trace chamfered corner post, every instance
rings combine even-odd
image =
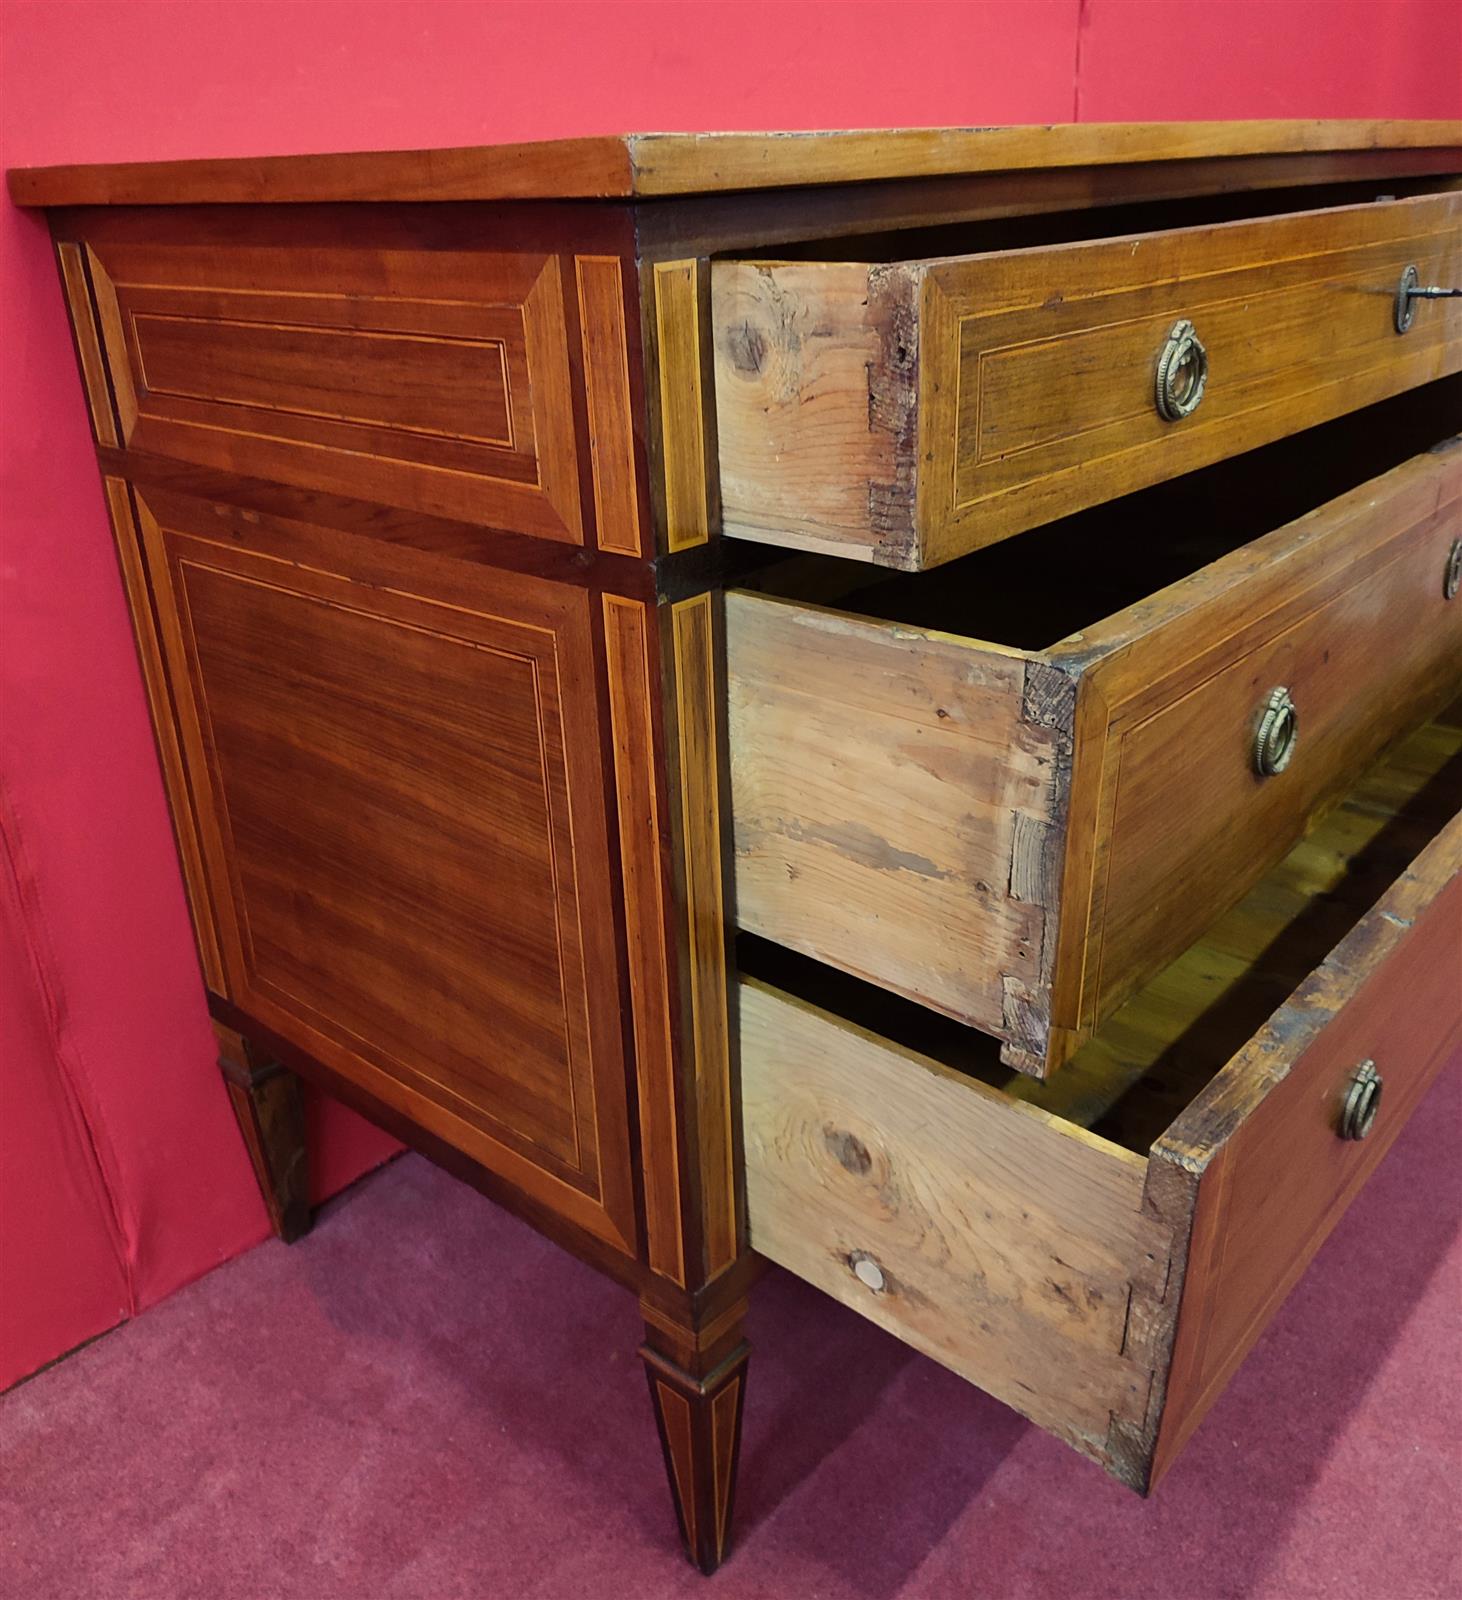
[[[744,1199],[738,1179],[740,1126],[735,1073],[735,1022],[731,970],[727,799],[723,711],[724,660],[717,596],[703,590],[662,606],[653,646],[665,668],[666,786],[661,814],[670,818],[674,875],[665,895],[678,962],[670,1028],[659,1073],[650,1072],[651,1053],[640,1056],[645,1078],[646,1216],[650,1272],[640,1298],[646,1338],[641,1348],[671,1491],[687,1556],[705,1575],[717,1570],[730,1545],[749,1348],[743,1335],[747,1290],[757,1267],[747,1248]],[[651,1090],[658,1082],[662,1106],[656,1114]]]
[[[653,251],[640,262],[641,324],[646,336],[645,377],[655,596],[634,600],[607,595],[605,608],[631,973],[644,1197],[645,1271],[640,1302],[646,1336],[640,1350],[684,1546],[691,1561],[706,1575],[716,1570],[729,1550],[749,1348],[743,1334],[747,1290],[757,1266],[748,1249],[739,1168],[739,1110],[735,1076],[732,879],[722,601],[716,551],[720,519],[710,361],[710,272],[707,258],[656,259]]]
[[[275,1235],[286,1243],[293,1243],[309,1231],[311,1224],[304,1117],[299,1078],[263,1053],[237,1032],[215,1022],[214,1029],[219,1049],[219,1066]]]

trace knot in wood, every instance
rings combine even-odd
[[[872,1157],[866,1146],[852,1133],[829,1126],[824,1128],[824,1139],[827,1149],[844,1168],[855,1176],[865,1176],[872,1168]]]

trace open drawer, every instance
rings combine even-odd
[[[1259,878],[1386,745],[1462,692],[1462,443],[1456,439],[1370,478],[1378,432],[1395,431],[1409,454],[1427,422],[1462,424],[1457,379],[1342,421],[1292,451],[1284,444],[980,552],[940,574],[888,577],[828,600],[805,572],[875,573],[801,557],[726,595],[730,746],[738,924],[1004,1040],[1006,1062],[1041,1077],[1060,1065],[1121,1003]],[[1276,529],[1272,520],[1303,504],[1315,509]]]
[[[982,1387],[1142,1491],[1159,1478],[1409,1116],[1436,1072],[1462,1041],[1462,726],[1436,721],[1413,735],[1235,908],[1136,998],[1049,1084],[1001,1071],[990,1043],[910,1005],[764,945],[744,952],[739,1009],[749,1234],[753,1247]]]
[[[1397,298],[1406,285],[1462,285],[1462,193],[1445,193],[1126,236],[913,260],[722,261],[712,268],[714,370],[723,530],[728,534],[912,569],[929,567],[1063,515],[1255,447],[1454,371],[1462,364],[1462,301]]]

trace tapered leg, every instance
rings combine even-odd
[[[262,1056],[239,1034],[215,1022],[214,1028],[219,1044],[219,1065],[275,1234],[286,1243],[292,1243],[310,1230],[308,1171],[302,1103],[298,1078],[278,1063]]]
[[[645,1303],[646,1341],[640,1351],[646,1370],[669,1481],[687,1554],[704,1574],[715,1572],[729,1548],[749,1347],[742,1336],[743,1299],[698,1331],[677,1327],[662,1311]]]

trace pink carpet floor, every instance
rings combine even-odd
[[[736,1552],[709,1586],[680,1561],[635,1347],[638,1330],[632,1299],[417,1157],[405,1157],[334,1202],[300,1246],[264,1245],[0,1399],[0,1595],[15,1600],[503,1600],[681,1596],[872,1600],[952,1595],[978,1600],[1452,1600],[1462,1594],[1462,1242],[1458,1232],[1462,1072],[1454,1066],[1436,1088],[1152,1502],[1144,1503],[1001,1406],[788,1276],[770,1271],[756,1297]]]

